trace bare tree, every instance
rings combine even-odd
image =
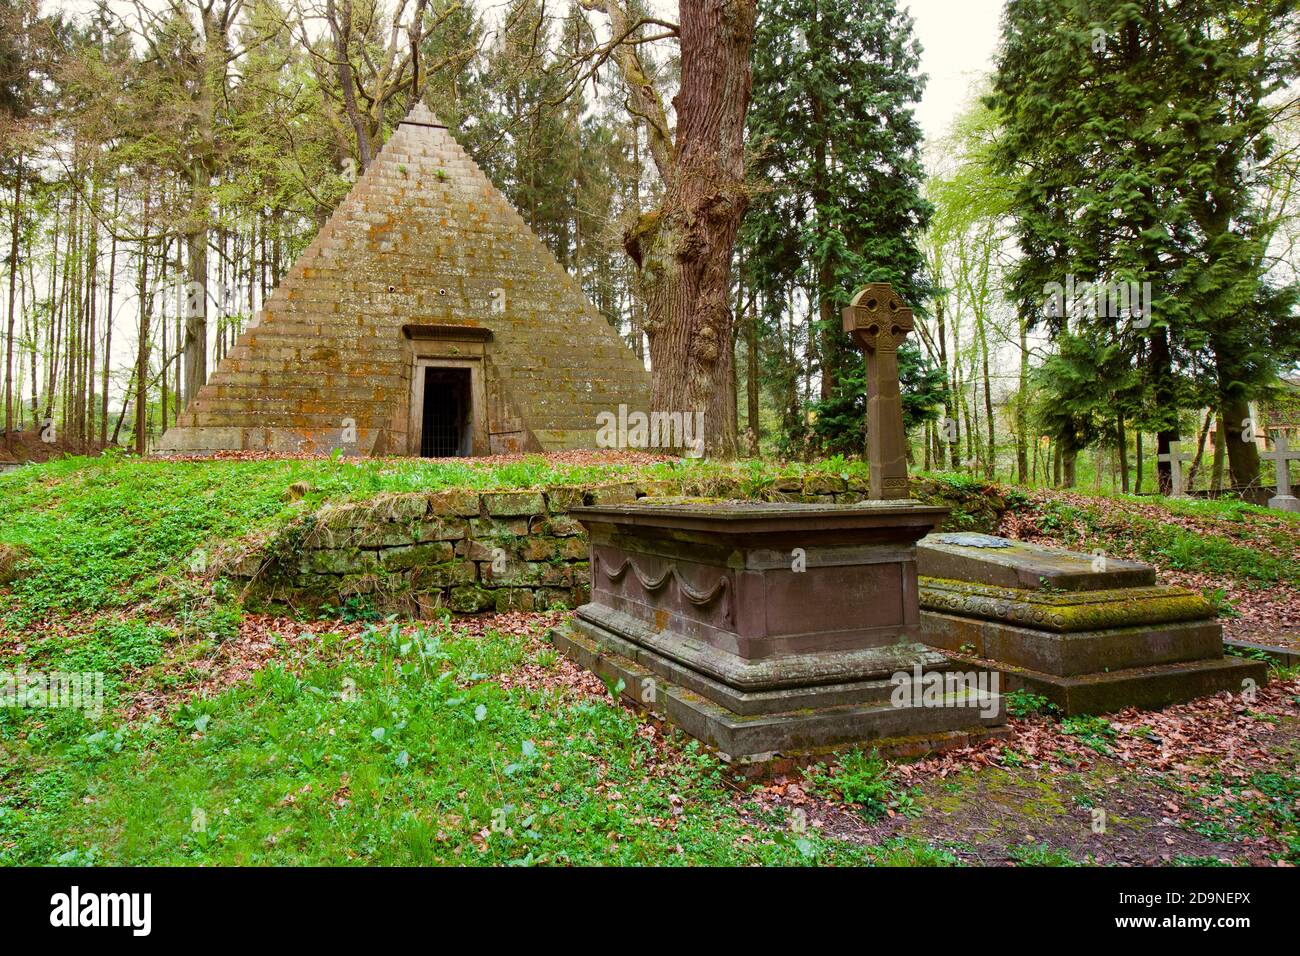
[[[730,279],[735,237],[749,200],[744,180],[744,131],[751,90],[750,54],[755,22],[755,0],[681,0],[679,26],[635,15],[628,0],[580,0],[584,8],[607,16],[612,39],[594,56],[597,62],[609,57],[618,65],[628,90],[627,108],[647,128],[649,150],[665,188],[659,206],[643,213],[624,238],[625,249],[638,267],[647,310],[644,326],[650,347],[655,410],[704,411],[706,448],[713,455],[731,456],[736,448]],[[665,25],[680,43],[681,78],[673,103],[677,126],[671,129],[663,93],[639,52],[642,28],[649,24]]]

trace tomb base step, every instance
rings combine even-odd
[[[775,698],[760,702],[764,712],[742,714],[721,705],[714,697],[726,696],[722,684],[700,675],[692,676],[661,655],[590,627],[561,626],[550,633],[559,651],[611,684],[622,683],[621,696],[631,704],[672,724],[714,748],[724,760],[738,767],[768,767],[775,762],[807,760],[853,746],[873,747],[891,755],[912,756],[971,744],[987,736],[1005,732],[1005,704],[1000,694],[974,697],[947,693],[936,704],[895,706],[889,694],[894,688],[887,680],[863,682],[872,686],[827,685],[770,692],[797,702],[783,710],[766,710],[776,705]]]
[[[1267,680],[1267,666],[1264,662],[1234,657],[1222,657],[1211,659],[1151,666],[1065,677],[1003,664],[996,665],[1003,675],[1001,689],[1004,694],[1023,689],[1047,698],[1066,716],[1111,713],[1131,707],[1153,710],[1225,691],[1235,694],[1250,686],[1263,686]],[[988,660],[957,657],[971,666],[991,666]]]
[[[1069,632],[1060,632],[926,609],[920,611],[919,640],[931,646],[974,657],[997,661],[1001,665],[1065,677],[1081,677],[1096,673],[1220,658],[1223,652],[1221,624],[1214,620],[1177,621]],[[929,592],[922,586],[923,601]]]

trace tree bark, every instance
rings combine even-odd
[[[996,452],[995,419],[992,395],[989,353],[985,324],[982,313],[978,317],[978,325],[982,358],[982,370],[987,438],[987,454],[984,477],[990,481],[994,480],[996,467]]]
[[[1169,461],[1160,461],[1159,456],[1168,454],[1170,444],[1179,440],[1179,435],[1173,391],[1173,375],[1167,328],[1157,327],[1150,339],[1151,346],[1149,359],[1157,410],[1165,414],[1170,423],[1159,429],[1157,433],[1157,493],[1165,497],[1172,493],[1172,473]]]
[[[139,309],[139,329],[135,376],[136,389],[135,430],[135,452],[142,457],[146,450],[146,433],[149,343],[150,301],[148,294],[148,248],[142,239],[141,244],[137,286]],[[148,223],[150,201],[145,195],[143,222]]]
[[[1242,489],[1257,486],[1260,482],[1260,462],[1257,443],[1243,439],[1243,434],[1250,424],[1249,402],[1241,396],[1224,399],[1222,409],[1225,422],[1224,441],[1233,488]],[[1249,428],[1252,433],[1257,429],[1258,424]]]
[[[1224,466],[1226,450],[1225,427],[1225,421],[1221,410],[1216,414],[1215,439],[1211,485],[1212,490],[1216,492],[1221,491],[1223,486]]]
[[[678,118],[674,167],[660,211],[643,221],[628,239],[628,250],[642,271],[648,306],[647,326],[652,364],[652,407],[656,410],[704,413],[705,449],[710,454],[728,458],[735,454],[734,393],[729,387],[732,358],[729,347],[733,318],[728,297],[734,243],[748,200],[744,182],[744,131],[751,90],[750,52],[755,22],[755,0],[682,0],[680,5],[681,87],[674,101]]]
[[[106,301],[105,340],[102,371],[102,389],[100,435],[100,446],[106,446],[108,437],[109,395],[113,318],[113,308],[117,254],[117,237],[115,232],[111,240],[110,263]],[[115,187],[114,206],[114,214],[116,219],[118,203],[118,193]]]
[[[677,119],[676,142],[669,141],[668,127],[657,92],[644,73],[633,46],[620,44],[615,55],[630,91],[629,104],[648,124],[651,150],[665,185],[661,207],[643,215],[624,238],[624,246],[640,271],[647,307],[645,326],[650,348],[653,410],[704,414],[705,451],[726,458],[735,454],[735,393],[729,386],[732,379],[730,276],[735,238],[748,201],[744,180],[744,133],[751,88],[750,52],[755,23],[755,0],[681,0],[679,29],[681,83],[674,101]],[[616,36],[627,28],[627,11],[614,2],[587,2],[583,5],[607,12]]]
[[[1123,411],[1118,411],[1116,420],[1117,430],[1117,442],[1119,461],[1119,467],[1121,474],[1121,492],[1128,495],[1130,489],[1129,484],[1127,436]]]
[[[13,414],[13,349],[16,312],[16,296],[21,210],[21,194],[24,170],[24,157],[21,149],[17,156],[18,162],[14,194],[9,264],[10,274],[9,278],[6,344],[5,353],[5,420],[6,446],[12,450]]]
[[[372,161],[372,150],[368,128],[357,101],[356,81],[350,59],[351,35],[351,0],[344,0],[341,11],[337,10],[334,0],[327,0],[326,15],[331,31],[336,70],[346,113],[356,135],[359,165],[363,172]]]
[[[1143,434],[1140,428],[1135,435],[1135,478],[1134,493],[1140,495],[1142,491],[1144,476],[1144,463]]]

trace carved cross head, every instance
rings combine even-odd
[[[849,306],[843,309],[843,329],[851,335],[858,347],[870,352],[896,350],[914,327],[914,312],[905,305],[889,283],[869,283],[856,292]]]

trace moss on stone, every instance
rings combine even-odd
[[[19,546],[0,543],[0,584],[9,584],[18,579],[20,575],[20,567],[28,556],[27,551]]]

